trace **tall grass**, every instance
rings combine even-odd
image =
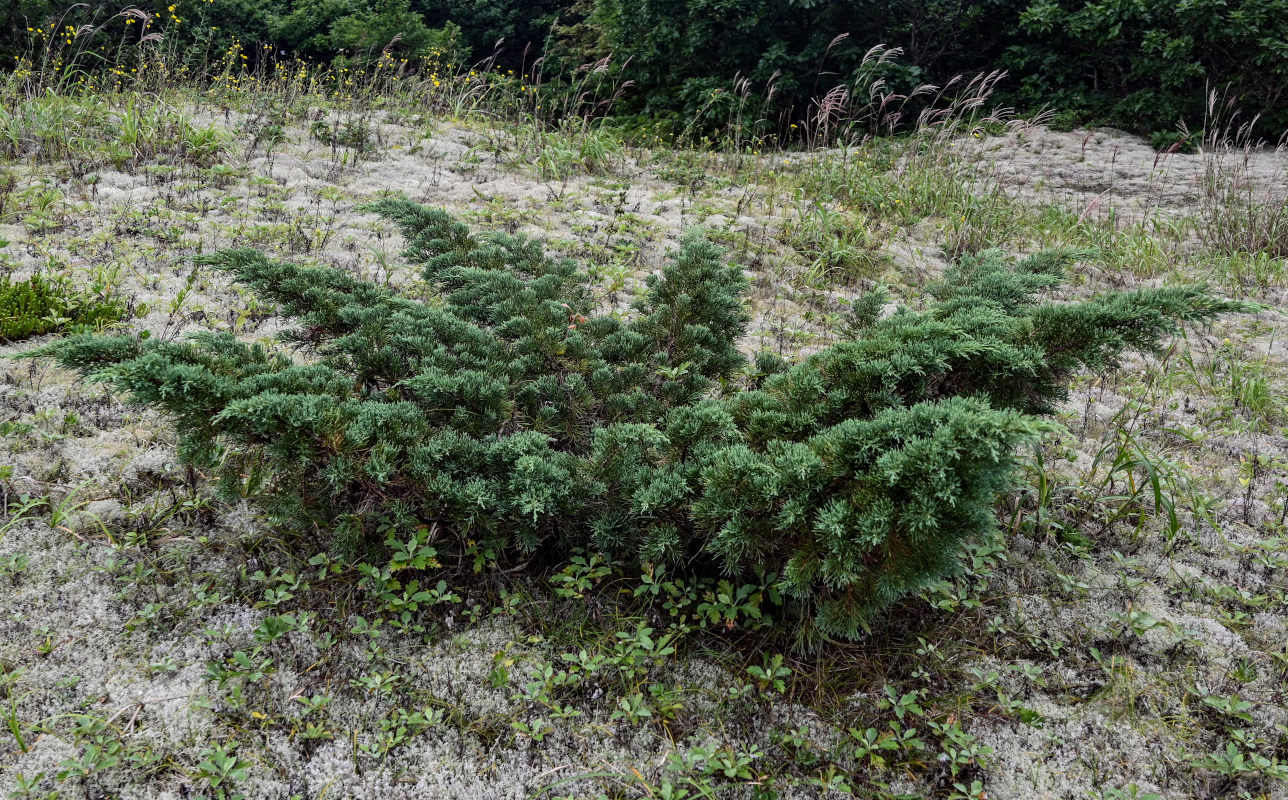
[[[28,98],[13,98],[0,109],[0,158],[40,163],[66,162],[76,177],[108,164],[117,169],[132,171],[143,162],[167,161],[205,166],[215,163],[229,146],[229,135],[211,126],[196,125],[161,98],[133,92],[91,98],[82,94],[63,95],[52,92]]]
[[[0,81],[0,159],[67,162],[78,175],[107,165],[128,171],[166,158],[207,167],[224,155],[229,139],[213,126],[194,124],[184,113],[196,107],[229,116],[237,110],[256,147],[270,153],[288,125],[333,115],[332,132],[358,119],[372,130],[377,111],[401,118],[482,119],[514,164],[529,167],[545,180],[565,183],[576,175],[610,173],[638,157],[686,160],[685,181],[703,182],[722,172],[736,186],[754,176],[767,206],[784,209],[776,239],[800,256],[790,282],[815,288],[877,278],[889,262],[882,253],[895,237],[929,220],[945,258],[1031,241],[1036,213],[1007,192],[975,142],[993,135],[1020,132],[1043,119],[1020,120],[992,100],[1003,73],[993,71],[895,91],[883,77],[900,49],[874,46],[851,79],[820,89],[808,106],[772,115],[777,77],[758,87],[740,77],[729,92],[714,94],[670,141],[688,152],[649,152],[661,139],[645,140],[618,127],[613,113],[630,90],[629,66],[606,59],[570,68],[553,68],[542,57],[515,71],[498,68],[494,57],[469,65],[446,51],[405,59],[385,50],[327,64],[302,60],[268,46],[249,49],[237,42],[215,54],[202,44],[181,52],[166,27],[190,23],[156,18],[134,7],[117,12],[81,5],[32,34],[31,46],[21,66]],[[1288,251],[1288,175],[1257,173],[1252,121],[1245,124],[1213,95],[1202,151],[1205,166],[1201,220],[1194,228],[1157,237],[1158,230],[1119,232],[1119,223],[1083,219],[1064,225],[1063,240],[1106,247],[1141,276],[1160,275],[1179,254],[1179,238],[1200,239],[1207,253],[1242,282],[1281,278]],[[342,136],[330,135],[333,149],[343,149]]]
[[[1036,121],[1017,119],[1010,110],[993,106],[991,96],[1003,72],[956,77],[941,86],[925,84],[904,93],[888,91],[883,80],[877,77],[883,64],[900,54],[897,48],[875,48],[868,53],[855,81],[834,87],[815,103],[802,123],[804,146],[815,151],[799,172],[806,197],[856,214],[876,227],[906,228],[930,217],[939,221],[945,257],[951,259],[989,247],[1005,245],[1017,235],[1025,218],[1015,200],[1003,190],[996,177],[981,169],[981,157],[967,144],[990,135],[1022,130]]]
[[[1255,165],[1266,160],[1253,161],[1258,152],[1271,148],[1281,155],[1288,155],[1288,133],[1273,145],[1253,137],[1258,117],[1242,121],[1232,100],[1224,101],[1214,91],[1209,95],[1207,127],[1203,140],[1203,197],[1200,234],[1205,243],[1218,255],[1256,254],[1277,259],[1288,258],[1288,174],[1283,166],[1288,159],[1276,159],[1272,172],[1259,174]]]

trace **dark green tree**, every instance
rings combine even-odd
[[[451,63],[457,56],[459,29],[449,23],[440,29],[429,28],[422,16],[411,8],[409,0],[375,0],[360,2],[353,0],[291,0],[289,6],[268,17],[268,36],[274,44],[292,53],[325,61],[342,54],[351,60],[370,61],[387,52],[403,56],[420,56],[436,50],[443,57],[441,61]]]
[[[1209,90],[1228,96],[1249,117],[1261,114],[1264,132],[1275,138],[1288,128],[1288,8],[1282,0],[1195,0],[1179,3],[1168,0],[1034,0],[1026,4],[1008,35],[1008,48],[998,63],[1014,73],[1018,98],[1028,107],[1048,106],[1058,110],[1079,109],[1123,125],[1151,130],[1172,130],[1182,120],[1193,130],[1202,129]]]
[[[547,39],[556,20],[567,15],[567,7],[572,4],[563,0],[413,0],[412,9],[423,15],[428,25],[441,26],[449,22],[461,27],[463,42],[473,60],[482,60],[496,53],[499,63],[517,70],[530,65],[544,52]]]

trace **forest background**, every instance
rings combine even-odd
[[[227,67],[229,56],[252,69],[267,59],[297,58],[357,69],[383,60],[404,69],[448,70],[482,63],[575,91],[582,65],[597,64],[623,89],[605,109],[626,136],[673,136],[696,125],[711,134],[750,115],[767,123],[768,135],[786,143],[836,86],[896,93],[987,70],[1006,71],[993,97],[1025,115],[1050,109],[1053,128],[1100,123],[1151,136],[1162,148],[1201,128],[1212,91],[1258,119],[1258,130],[1273,138],[1288,127],[1288,3],[1283,0],[660,0],[645,3],[613,0],[165,0],[131,9],[69,5],[62,0],[17,0],[0,11],[0,62],[19,71],[56,57],[62,75],[78,76],[121,63],[122,53],[165,49],[195,75],[211,78]],[[864,58],[876,44],[903,51],[897,60]]]

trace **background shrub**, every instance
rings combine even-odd
[[[1110,367],[1125,349],[1153,349],[1181,321],[1203,322],[1237,306],[1190,287],[1123,292],[1078,303],[1041,301],[1077,253],[1049,253],[1014,263],[996,250],[960,260],[932,290],[934,304],[878,319],[885,295],[878,291],[856,301],[850,339],[793,365],[764,358],[749,372],[736,346],[748,320],[739,295],[746,281],[713,244],[691,234],[626,317],[596,315],[588,278],[572,261],[550,259],[532,239],[494,234],[474,235],[441,212],[389,199],[374,207],[400,224],[410,244],[406,254],[440,291],[434,302],[416,302],[341,272],[276,262],[253,250],[228,250],[201,260],[230,272],[298,321],[288,339],[312,357],[302,363],[287,350],[240,342],[229,334],[202,333],[183,342],[78,335],[36,351],[110,383],[175,418],[184,460],[218,477],[225,495],[255,494],[284,524],[312,530],[333,547],[352,552],[433,530],[431,543],[449,565],[479,546],[539,564],[576,548],[597,549],[646,565],[666,564],[687,570],[772,575],[806,628],[834,636],[856,637],[876,611],[954,570],[963,542],[992,528],[995,498],[1011,484],[1014,449],[1050,427],[1042,419],[1076,369]]]
[[[1264,131],[1276,137],[1288,127],[1288,13],[1277,0],[1198,0],[1187,2],[1152,0],[1124,3],[1113,0],[1039,0],[1027,3],[1007,33],[1007,46],[998,64],[1012,71],[1016,86],[1013,93],[1024,106],[1083,109],[1092,116],[1117,124],[1149,131],[1174,131],[1181,120],[1195,130],[1202,127],[1208,91],[1227,93],[1246,113],[1263,115]]]
[[[449,22],[439,29],[431,28],[420,14],[412,10],[409,0],[374,0],[366,5],[347,0],[294,0],[281,13],[269,15],[267,22],[268,38],[280,47],[303,56],[327,61],[341,53],[359,61],[376,59],[384,52],[412,57],[425,55],[433,51],[448,56],[442,60],[451,63],[455,58],[460,29]]]
[[[770,132],[785,136],[817,112],[820,101],[837,86],[848,87],[851,102],[864,100],[871,81],[881,79],[887,91],[905,93],[926,82],[942,85],[955,75],[1008,69],[996,99],[1026,112],[1045,108],[1146,133],[1203,127],[1208,91],[1219,90],[1251,117],[1260,114],[1262,132],[1276,138],[1288,125],[1288,17],[1281,0],[1024,0],[901,0],[659,0],[643,3],[620,0],[284,0],[166,0],[138,6],[153,16],[147,27],[117,7],[62,4],[47,0],[17,0],[0,11],[0,55],[14,64],[47,62],[70,75],[112,66],[102,59],[155,33],[196,72],[218,71],[221,55],[240,42],[255,69],[257,59],[288,53],[328,62],[338,54],[377,56],[386,48],[403,58],[451,51],[435,68],[460,58],[472,63],[495,57],[502,67],[518,71],[539,64],[546,83],[577,83],[581,65],[608,57],[632,87],[615,112],[664,119],[700,120],[709,129],[757,120]],[[878,45],[902,50],[902,58],[884,60],[875,71],[864,58]],[[57,50],[63,58],[44,58],[46,49]]]
[[[675,0],[645,3],[597,0],[587,22],[601,32],[597,37],[580,36],[586,60],[612,52],[618,61],[631,60],[625,74],[637,82],[636,102],[646,110],[698,113],[718,90],[725,96],[715,102],[737,105],[744,92],[757,112],[778,120],[777,133],[784,133],[788,123],[805,121],[819,98],[835,86],[849,86],[853,98],[860,97],[871,79],[882,78],[890,90],[906,93],[922,82],[944,83],[956,74],[1008,69],[997,98],[1025,111],[1049,108],[1143,132],[1173,131],[1182,120],[1194,131],[1203,126],[1208,91],[1221,90],[1249,115],[1262,114],[1262,130],[1274,138],[1288,126],[1288,16],[1279,0],[1194,0],[1190,2],[1089,0],[952,0],[776,2],[769,0]],[[878,43],[903,49],[902,59],[884,63],[877,75],[864,71],[865,55]],[[706,110],[721,123],[729,116],[718,108]],[[735,78],[749,79],[743,88]]]

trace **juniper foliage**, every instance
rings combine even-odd
[[[594,547],[643,564],[683,563],[685,568],[772,573],[801,621],[827,636],[855,637],[879,610],[955,570],[962,542],[993,527],[995,497],[1011,485],[1014,449],[1051,427],[1041,419],[1077,369],[1108,367],[1127,349],[1153,349],[1181,323],[1206,321],[1237,307],[1194,288],[1148,289],[1068,304],[1043,300],[1078,254],[1058,251],[1014,263],[995,250],[962,260],[932,290],[932,305],[880,318],[885,295],[873,293],[856,301],[850,339],[792,365],[765,357],[749,368],[736,347],[749,319],[740,297],[746,281],[713,244],[691,234],[627,315],[597,315],[589,278],[572,261],[547,258],[538,242],[518,236],[472,233],[444,213],[396,199],[372,207],[400,225],[409,243],[406,254],[439,291],[433,302],[414,301],[339,271],[274,261],[253,250],[227,250],[201,260],[230,272],[297,321],[289,349],[243,343],[228,334],[204,333],[178,343],[123,337],[71,337],[38,351],[165,411],[176,421],[186,461],[217,476],[226,494],[254,492],[279,518],[327,533],[341,546],[379,545],[381,525],[434,526],[440,551],[461,555],[468,540],[517,556]]]

